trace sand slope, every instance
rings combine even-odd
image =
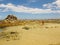
[[[6,37],[4,40],[3,37],[0,41],[0,45],[47,45],[51,44],[56,45],[60,45],[59,42],[60,44],[60,24],[56,24],[48,23],[44,25],[34,24],[36,25],[28,25],[20,26],[16,26],[8,27],[4,29],[4,32],[18,32],[19,34],[18,38],[20,39],[15,40],[8,38],[11,40],[7,41],[6,42]],[[25,27],[30,28],[28,30],[23,28]]]

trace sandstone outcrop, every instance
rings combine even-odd
[[[12,26],[19,25],[19,21],[16,16],[12,15],[8,15],[4,20],[0,21],[0,27]]]

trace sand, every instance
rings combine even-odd
[[[11,39],[8,41],[7,42],[5,37],[5,39],[1,38],[3,39],[0,39],[0,45],[60,45],[60,24],[47,23],[44,25],[38,25],[40,24],[30,25],[32,24],[22,26],[18,26],[6,27],[4,30],[4,32],[18,32],[19,34],[18,38],[20,39],[15,40]],[[30,29],[26,29],[23,27],[26,27]]]

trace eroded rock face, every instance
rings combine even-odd
[[[16,20],[18,20],[16,16],[12,15],[8,15],[5,19],[4,22],[9,23],[14,23],[18,21]]]
[[[17,20],[17,17],[13,15],[8,15],[6,19],[5,17],[5,20]]]
[[[8,15],[4,20],[0,21],[0,27],[4,27],[13,26],[19,25],[19,22],[16,16],[12,15]]]

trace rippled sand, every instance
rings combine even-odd
[[[20,26],[16,26],[8,27],[4,29],[4,32],[18,32],[19,34],[18,38],[20,39],[15,40],[11,39],[8,41],[7,42],[5,37],[5,39],[1,38],[3,39],[0,39],[0,45],[53,45],[51,44],[56,45],[60,45],[59,42],[60,44],[60,24],[56,24],[48,23],[44,25],[34,24],[36,25],[28,25]],[[25,27],[29,28],[27,29],[23,27]],[[9,38],[8,37],[8,39],[9,39]]]

